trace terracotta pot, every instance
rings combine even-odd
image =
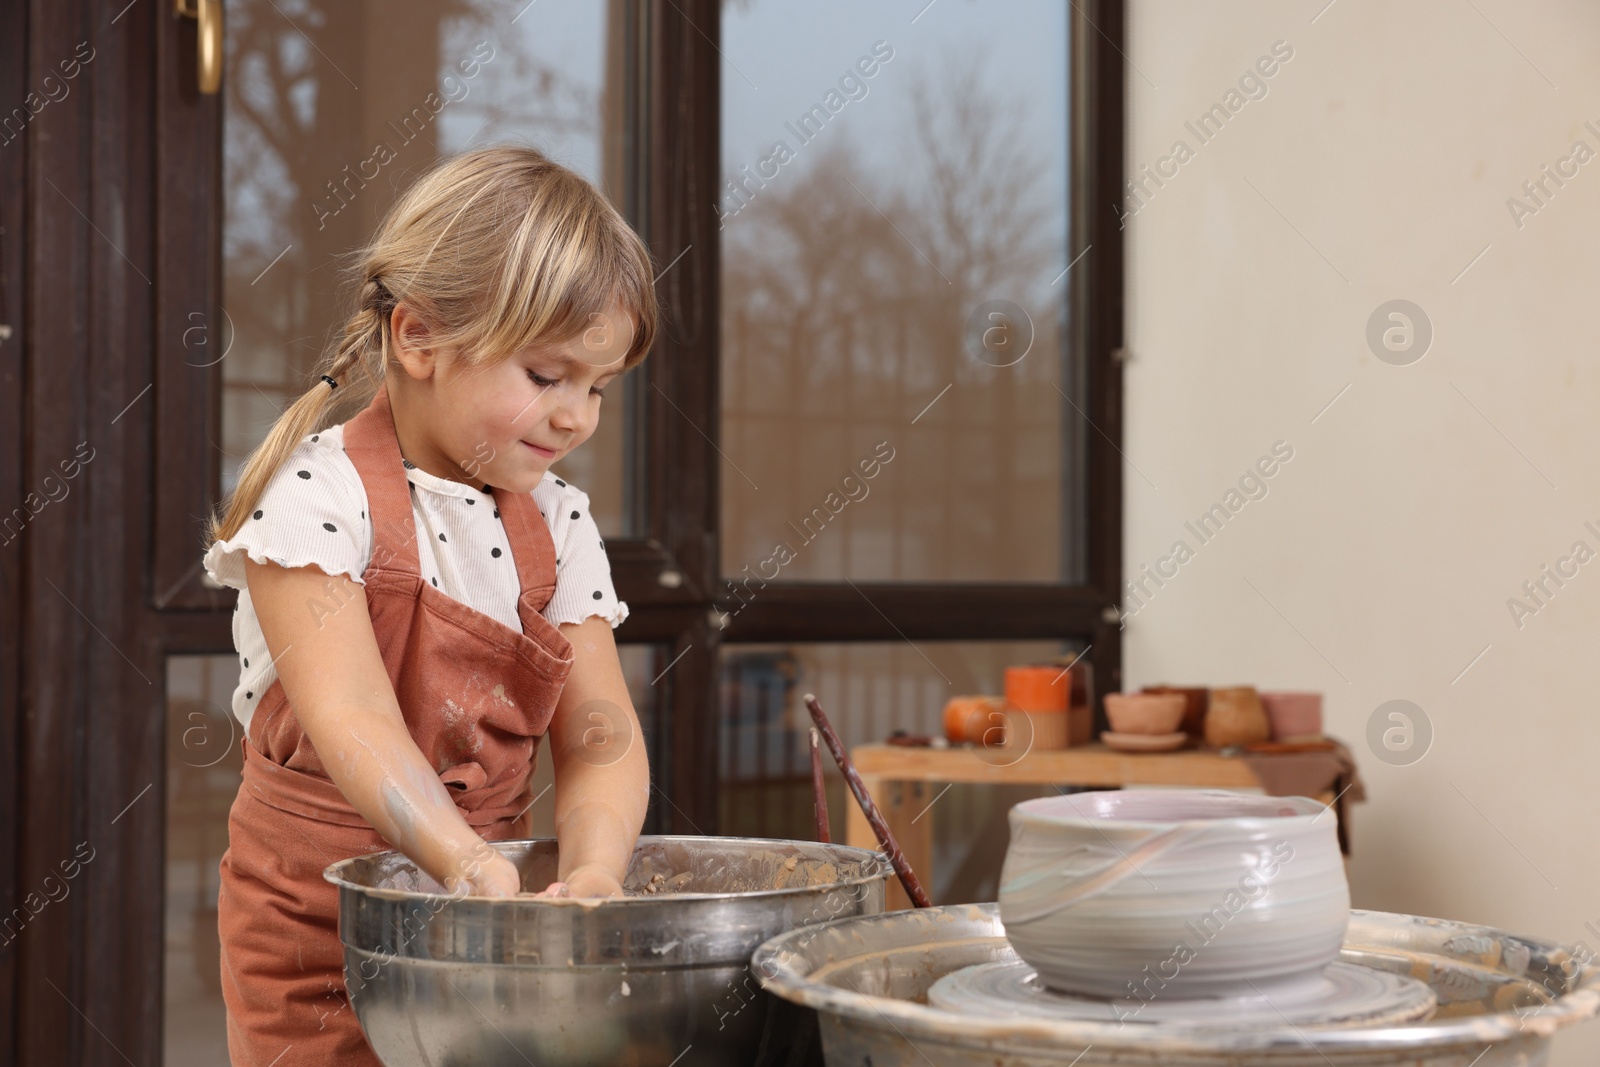
[[[1205,721],[1204,738],[1207,745],[1218,748],[1232,745],[1268,740],[1271,735],[1270,724],[1258,694],[1252,686],[1211,689]]]
[[[1142,691],[1148,693],[1179,693],[1184,695],[1186,702],[1181,728],[1197,743],[1204,740],[1204,720],[1208,704],[1209,690],[1204,687],[1180,687],[1165,685],[1145,686]]]
[[[1119,693],[1105,695],[1105,707],[1112,730],[1118,733],[1149,735],[1165,735],[1177,731],[1183,719],[1187,704],[1186,695],[1179,693],[1152,694],[1148,693],[1130,694]]]
[[[1298,692],[1277,691],[1260,693],[1260,698],[1268,716],[1273,741],[1321,735],[1323,726],[1322,694],[1318,692]]]

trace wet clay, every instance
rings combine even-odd
[[[837,864],[820,848],[813,852],[802,842],[790,848],[741,850],[702,838],[692,844],[678,841],[639,846],[623,883],[624,897],[664,896],[685,893],[716,894],[752,893],[810,888],[852,881],[866,874],[859,863]],[[442,893],[444,888],[401,856],[375,873],[374,887],[405,892]],[[523,889],[518,898],[532,898],[557,878],[553,855],[523,870]],[[552,903],[581,903],[593,906],[608,898],[549,898],[541,898]]]
[[[669,893],[678,892],[693,879],[692,872],[681,872],[669,878],[665,875],[659,872],[652,875],[647,883],[634,892],[624,891],[629,895],[651,895],[659,893]]]
[[[841,866],[821,856],[807,856],[798,848],[791,850],[760,849],[739,853],[720,847],[713,840],[692,851],[681,848],[640,850],[623,885],[625,894],[631,896],[683,893],[747,893],[818,887],[860,877],[859,863]]]

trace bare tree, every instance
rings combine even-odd
[[[1022,135],[1025,100],[1000,101],[981,76],[982,56],[947,57],[937,78],[922,70],[912,81],[908,145],[895,170],[871,163],[843,136],[803,147],[724,225],[724,437],[754,482],[778,489],[757,495],[732,478],[724,497],[725,569],[731,573],[770,554],[773,539],[795,541],[794,524],[813,510],[875,440],[917,441],[882,501],[846,514],[848,528],[814,539],[785,578],[1034,577],[1058,566],[1061,435],[1059,289],[1049,285],[1064,246],[1065,203],[1047,199],[1043,151]],[[965,343],[966,321],[981,303],[1005,299],[1025,308],[1035,334],[1028,358],[1005,368],[975,357]],[[906,423],[948,384],[961,390],[910,429]]]

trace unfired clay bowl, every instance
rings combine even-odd
[[[1333,812],[1310,798],[1251,795],[1215,790],[1129,790],[1058,795],[1018,803],[1008,813],[1011,839],[1002,868],[997,902],[1009,942],[1045,985],[1064,992],[1103,998],[1232,996],[1314,976],[1338,956],[1349,914],[1349,895]]]
[[[1167,735],[1177,731],[1184,716],[1187,700],[1183,694],[1117,693],[1105,695],[1105,707],[1112,731],[1121,734]]]

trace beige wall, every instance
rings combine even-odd
[[[1506,201],[1582,141],[1600,153],[1600,75],[1600,7],[1577,0],[1339,0],[1322,12],[1325,1],[1130,0],[1130,170],[1153,164],[1181,137],[1196,151],[1128,222],[1127,569],[1130,578],[1184,537],[1196,551],[1127,623],[1128,682],[1245,683],[1324,690],[1330,731],[1353,744],[1371,797],[1354,811],[1353,895],[1357,906],[1445,916],[1600,948],[1585,923],[1600,925],[1600,806],[1591,787],[1599,760],[1600,558],[1588,563],[1518,628],[1506,602],[1580,540],[1600,552],[1600,463],[1600,364],[1594,340],[1600,233],[1600,157],[1586,164],[1518,227]],[[1364,740],[1369,715],[1395,697],[1419,704],[1435,730],[1430,751],[1409,767],[1383,764]],[[1427,355],[1406,367],[1379,361],[1364,340],[1369,315],[1396,297],[1420,304],[1435,328]],[[1279,440],[1293,446],[1294,457],[1204,546],[1185,528]],[[1185,128],[1281,39],[1294,54],[1205,146]],[[1558,1041],[1556,1064],[1594,1063],[1600,1022]]]

